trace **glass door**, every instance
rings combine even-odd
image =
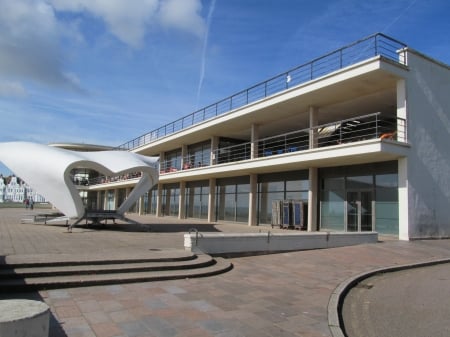
[[[346,230],[349,232],[364,231],[372,231],[372,220],[373,216],[372,197],[372,191],[347,191],[347,206],[346,210],[347,216]]]

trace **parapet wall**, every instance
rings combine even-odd
[[[270,231],[265,233],[241,233],[237,234],[229,233],[192,233],[184,235],[184,245],[186,250],[195,251],[197,250],[209,254],[270,253],[277,252],[328,248],[340,247],[368,243],[376,243],[378,240],[378,233],[374,232],[343,233],[335,232],[306,232],[284,233],[271,233]]]

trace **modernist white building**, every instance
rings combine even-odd
[[[35,202],[46,202],[45,198],[39,194],[30,186],[23,181],[19,180],[16,176],[12,176],[10,182],[6,184],[4,177],[0,173],[0,204],[6,201],[19,202],[24,202],[25,199],[31,199]]]
[[[376,231],[382,234],[392,234],[404,239],[450,236],[450,94],[450,67],[410,48],[404,44],[380,33],[339,49],[253,86],[121,145],[122,149],[145,155],[160,157],[160,182],[137,205],[136,211],[185,219],[204,219],[211,222],[235,222],[253,226],[273,225],[276,201],[295,200],[303,210],[305,228],[309,231]],[[104,180],[91,181],[87,187],[90,207],[114,208],[133,186],[133,180]]]

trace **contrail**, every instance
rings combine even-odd
[[[198,109],[201,90],[202,90],[203,82],[205,73],[206,55],[207,48],[208,44],[208,38],[212,17],[214,11],[216,0],[212,0],[211,3],[208,14],[207,19],[207,26],[204,40],[202,54],[200,71],[199,82],[197,93],[197,100],[196,105]]]

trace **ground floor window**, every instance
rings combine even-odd
[[[292,171],[272,174],[258,175],[258,224],[272,224],[272,206],[274,201],[280,200],[297,200],[301,201],[306,205],[308,201],[308,192],[309,188],[308,171]]]
[[[162,212],[163,215],[172,216],[178,216],[179,212],[179,201],[180,191],[179,184],[167,184],[163,185],[161,202]]]
[[[150,191],[145,194],[144,195],[144,213],[156,215],[157,213],[157,207],[158,185],[155,185]]]
[[[250,179],[248,175],[243,177],[230,178],[222,179],[218,179],[216,183],[216,216],[217,220],[239,222],[248,222],[249,208]]]
[[[376,231],[382,234],[398,234],[398,184],[397,161],[386,162],[324,169],[319,169],[320,193],[320,230],[353,231]]]
[[[209,187],[209,183],[206,179],[205,181],[187,182],[185,191],[186,207],[186,216],[189,218],[208,219],[208,207],[209,193],[210,189]]]

